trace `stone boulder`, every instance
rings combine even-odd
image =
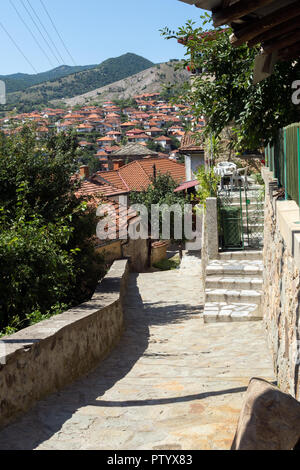
[[[241,413],[236,434],[232,446],[231,450],[293,450],[300,438],[300,403],[290,395],[283,393],[280,389],[261,379],[253,378],[250,382],[246,395],[244,404]]]

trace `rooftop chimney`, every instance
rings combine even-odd
[[[157,175],[157,169],[155,163],[153,166],[153,180],[156,181]]]
[[[82,180],[90,178],[89,177],[89,167],[86,165],[84,165],[80,167],[80,177]]]

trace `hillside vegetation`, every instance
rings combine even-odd
[[[4,109],[8,110],[16,106],[20,112],[27,112],[41,105],[45,105],[51,100],[59,100],[72,97],[107,85],[135,74],[148,68],[153,66],[152,62],[138,55],[128,53],[116,58],[108,59],[95,68],[86,70],[28,88],[22,91],[7,94],[7,104]]]
[[[53,69],[46,72],[35,74],[26,74],[20,73],[9,75],[0,75],[0,80],[5,81],[7,93],[11,93],[19,91],[23,91],[30,87],[49,81],[58,79],[73,74],[86,70],[96,68],[97,64],[92,65],[80,66],[71,66],[63,65],[59,67]]]
[[[89,103],[101,104],[105,101],[111,100],[111,101],[127,99],[140,94],[161,92],[165,88],[171,85],[178,89],[189,80],[190,74],[184,70],[176,70],[176,61],[169,61],[171,62],[156,65],[130,77],[118,81],[111,84],[77,96],[65,100],[65,104],[69,107],[79,105],[85,105]]]

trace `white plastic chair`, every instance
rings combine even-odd
[[[248,183],[247,174],[249,166],[248,167],[236,170],[235,170],[231,178],[230,183],[231,189],[233,189],[238,186],[239,187],[240,185],[244,187],[244,188],[248,188]]]

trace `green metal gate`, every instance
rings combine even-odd
[[[240,188],[231,190],[220,190],[218,196],[219,220],[220,245],[223,250],[237,250],[254,249],[258,250],[262,249],[263,245],[264,217],[264,190],[256,187],[253,189]]]
[[[240,197],[239,201],[235,202],[230,190],[225,193],[220,192],[218,197],[219,215],[220,240],[222,249],[229,250],[244,249],[243,230],[242,201],[241,196],[241,190],[240,193]]]
[[[245,240],[245,247],[248,249],[254,249],[259,250],[263,248],[264,236],[264,209],[265,191],[263,186],[261,189],[245,189],[245,201],[246,201],[244,214]]]

